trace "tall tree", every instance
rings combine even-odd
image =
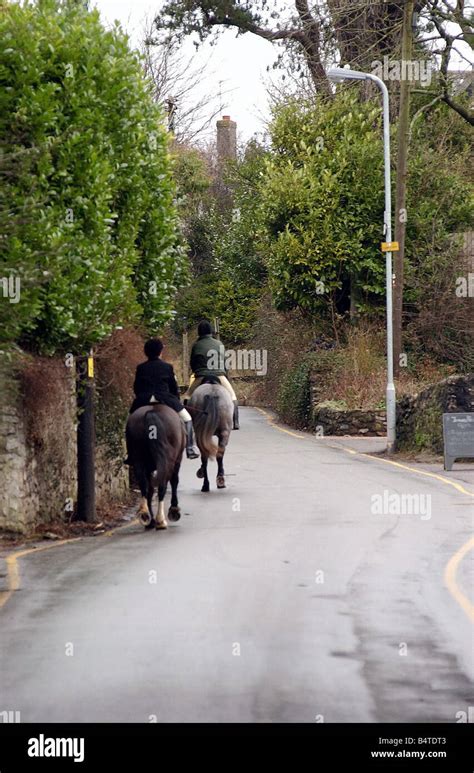
[[[195,32],[202,42],[226,28],[236,29],[239,34],[251,33],[273,43],[284,43],[295,46],[303,56],[316,89],[320,92],[330,95],[331,91],[322,60],[322,17],[317,6],[311,8],[308,0],[294,0],[294,10],[285,17],[282,12],[282,5],[276,0],[262,0],[258,3],[235,0],[200,0],[168,0],[154,21],[158,29],[180,39]]]
[[[404,7],[404,1],[390,2],[379,0],[295,0],[290,4],[284,4],[279,0],[260,0],[256,2],[233,0],[168,0],[155,19],[156,29],[179,39],[195,33],[201,41],[215,39],[220,30],[233,28],[240,34],[251,33],[280,46],[291,54],[290,67],[305,67],[309,72],[313,85],[318,92],[329,95],[331,88],[325,73],[325,62],[336,59],[362,69],[369,69],[373,61],[398,50]],[[419,0],[414,4],[419,11],[425,4],[425,0]]]
[[[469,105],[457,97],[455,85],[450,75],[453,59],[464,63],[469,68],[468,73],[472,70],[472,56],[474,45],[474,14],[472,6],[468,7],[464,0],[457,0],[451,3],[446,0],[427,0],[421,19],[428,39],[431,44],[433,56],[439,60],[438,94],[440,99],[470,124],[474,126],[474,114]]]
[[[334,35],[342,64],[349,64],[353,67],[361,70],[370,69],[373,61],[386,55],[390,57],[399,47],[400,30],[402,22],[404,1],[392,2],[374,0],[326,0],[330,13],[332,31]]]
[[[0,67],[5,88],[0,93],[0,133],[4,144],[0,170],[4,184],[0,197],[0,222],[8,224],[0,244],[0,260],[14,291],[21,288],[21,297],[11,296],[11,302],[0,304],[2,335],[48,352],[85,348],[107,336],[118,325],[142,319],[152,327],[171,317],[173,298],[184,268],[167,134],[161,110],[153,103],[138,55],[129,49],[128,40],[119,28],[104,30],[97,10],[89,12],[79,3],[43,0],[39,3],[9,3],[0,9],[0,36],[7,42],[0,52]]]

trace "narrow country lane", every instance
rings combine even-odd
[[[456,715],[474,705],[473,623],[470,612],[474,603],[472,551],[466,551],[446,585],[445,569],[472,534],[473,499],[456,488],[361,454],[349,453],[325,439],[280,431],[257,409],[242,409],[242,431],[233,433],[226,460],[227,489],[215,490],[215,463],[211,468],[211,493],[202,495],[195,473],[198,462],[183,461],[180,489],[181,521],[166,532],[145,532],[136,524],[112,534],[55,547],[18,559],[20,586],[0,611],[1,641],[0,685],[1,709],[21,711],[21,722],[201,722],[456,722]],[[385,493],[430,495],[430,516],[373,513],[372,496]]]

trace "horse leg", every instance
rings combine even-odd
[[[175,467],[172,475],[170,479],[171,487],[172,491],[171,498],[171,505],[168,511],[168,516],[169,520],[175,522],[179,520],[181,516],[180,507],[179,509],[178,502],[177,492],[179,481],[179,476],[180,462],[178,462]]]
[[[153,516],[153,503],[152,503],[154,492],[153,477],[153,473],[151,473],[148,478],[147,497],[147,502],[148,508],[151,518],[149,525],[145,528],[152,528],[155,524],[155,520]]]
[[[165,529],[169,526],[165,516],[164,509],[164,501],[166,490],[167,485],[165,484],[163,485],[159,485],[158,490],[158,498],[159,500],[157,517],[156,522],[156,529]]]
[[[151,505],[151,500],[149,497],[149,482],[144,467],[134,466],[134,471],[137,482],[140,488],[141,496],[140,504],[137,514],[140,521],[146,528],[151,528],[154,524],[153,511]],[[151,497],[153,494],[153,488],[152,490]]]
[[[205,477],[204,466],[204,457],[202,453],[201,455],[201,465],[196,472],[196,476],[200,479],[202,479]]]
[[[201,455],[201,460],[202,462],[200,470],[202,471],[202,475],[198,476],[204,478],[203,484],[201,490],[203,492],[209,492],[210,488],[207,470],[208,460],[208,456]]]
[[[216,480],[217,488],[226,488],[225,477],[225,473],[223,464],[223,460],[226,448],[227,443],[229,438],[229,433],[226,431],[222,431],[218,436],[218,450],[216,455],[216,459],[218,467],[218,471]]]

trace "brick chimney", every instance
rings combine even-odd
[[[228,160],[235,160],[237,157],[237,140],[236,136],[237,124],[228,115],[224,115],[221,120],[218,120],[216,124],[217,128],[217,159],[219,169]]]

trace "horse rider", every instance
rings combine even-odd
[[[198,326],[198,338],[193,345],[191,352],[190,363],[192,374],[189,387],[186,394],[186,398],[190,397],[194,391],[203,381],[207,377],[216,377],[221,385],[229,392],[234,404],[233,425],[234,430],[239,430],[239,415],[237,398],[233,388],[227,377],[227,369],[225,365],[225,349],[221,341],[213,337],[211,323],[207,320],[202,320]]]
[[[175,410],[183,422],[186,434],[186,454],[188,459],[194,459],[199,457],[200,453],[195,443],[191,416],[179,399],[179,390],[172,365],[162,360],[161,355],[163,348],[163,342],[156,337],[145,342],[144,351],[148,361],[142,363],[137,366],[133,389],[135,394],[135,398],[130,409],[130,414],[142,406],[158,403],[164,404]],[[123,464],[130,464],[130,454]]]

